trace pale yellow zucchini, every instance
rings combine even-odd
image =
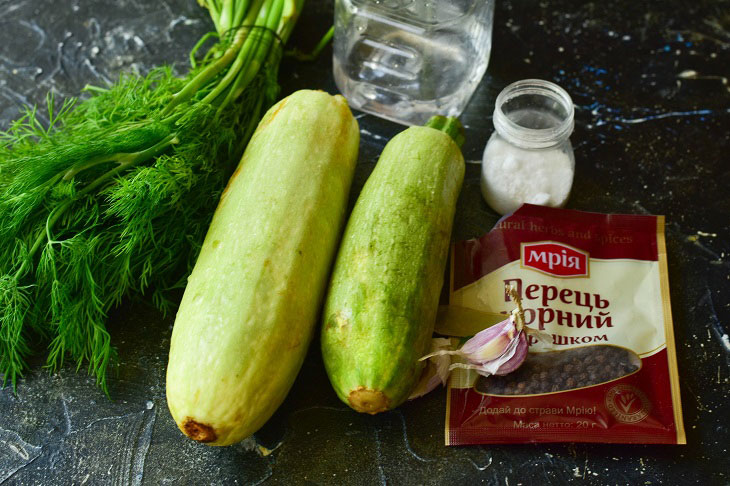
[[[227,445],[243,439],[260,428],[283,401],[300,368],[311,339],[342,228],[358,150],[359,130],[344,98],[317,91],[298,91],[273,106],[262,119],[219,203],[183,297],[173,329],[167,374],[167,398],[170,411],[181,430],[190,438],[212,445]]]

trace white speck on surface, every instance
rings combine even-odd
[[[184,16],[178,16],[178,17],[170,21],[168,28],[171,30],[175,28],[177,25],[181,24],[187,26],[193,25],[199,22],[198,20],[189,18]]]
[[[14,475],[18,471],[29,464],[41,454],[42,447],[33,445],[23,440],[17,432],[0,428],[0,445],[5,445],[8,450],[12,451],[13,455],[9,456],[3,453],[4,457],[3,467],[0,471],[0,483],[4,483]]]
[[[365,129],[361,129],[360,131],[361,135],[369,137],[375,140],[386,140],[387,138],[381,135],[375,134]]]
[[[728,335],[729,334],[724,334],[721,336],[721,340],[726,350],[730,351],[730,339]]]
[[[689,69],[691,70],[685,70],[681,72],[677,75],[678,78],[685,79],[691,79],[696,78],[698,74],[697,71],[693,70]]]

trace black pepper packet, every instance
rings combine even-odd
[[[531,340],[528,356],[520,368],[505,376],[481,376],[472,370],[455,369],[449,380],[445,429],[447,445],[542,442],[654,443],[685,444],[669,293],[663,216],[601,214],[528,205],[501,219],[484,237],[456,243],[452,248],[449,306],[441,310],[435,331],[449,336],[468,337],[503,319],[513,308],[504,286],[515,286],[524,305],[526,324],[551,336],[546,342]]]

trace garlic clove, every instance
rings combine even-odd
[[[493,360],[480,363],[468,362],[470,363],[453,363],[450,367],[450,371],[457,368],[474,370],[479,374],[486,377],[493,375],[505,375],[517,369],[524,361],[527,355],[529,346],[524,332],[519,334],[511,343],[503,355]]]
[[[513,320],[509,318],[491,327],[479,332],[465,343],[460,349],[460,355],[464,357],[471,362],[476,363],[480,363],[493,360],[498,358],[504,354],[517,333]]]
[[[505,375],[517,369],[525,360],[529,351],[528,335],[533,336],[540,341],[549,343],[551,335],[527,327],[521,301],[515,287],[509,286],[504,289],[516,306],[508,318],[479,332],[465,342],[461,348],[456,350],[447,345],[442,346],[432,345],[431,352],[419,360],[429,359],[429,364],[423,375],[419,384],[411,397],[422,395],[438,386],[439,375],[444,377],[439,379],[445,384],[447,373],[455,368],[474,370],[482,376]],[[450,364],[450,355],[459,355],[467,361]]]
[[[493,374],[498,375],[505,375],[517,369],[525,360],[527,356],[529,347],[525,333],[523,331],[515,341],[515,347],[514,352],[511,357],[502,363]]]

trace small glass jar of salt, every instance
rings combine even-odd
[[[499,214],[511,213],[525,203],[559,207],[565,204],[570,193],[575,169],[574,153],[569,139],[574,127],[574,106],[568,93],[556,84],[543,80],[527,79],[510,84],[497,97],[493,118],[495,131],[488,142],[484,152],[482,164],[481,188],[484,199]]]

